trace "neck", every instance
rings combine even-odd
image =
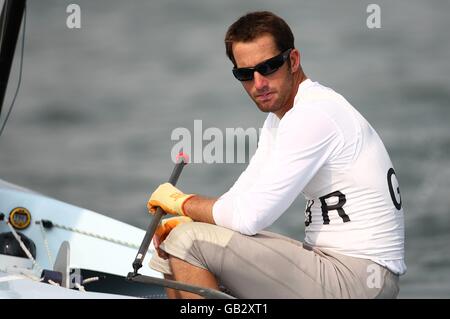
[[[305,80],[307,79],[307,77],[301,68],[298,71],[293,74],[293,79],[292,86],[290,92],[291,92],[287,101],[286,100],[286,104],[288,107],[280,109],[279,111],[273,113],[280,119],[281,119],[287,111],[289,111],[293,106],[294,100],[298,90],[299,85]]]

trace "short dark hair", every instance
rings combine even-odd
[[[267,11],[257,11],[248,13],[241,17],[230,26],[227,31],[225,37],[225,41],[226,53],[228,57],[236,67],[236,62],[233,53],[232,48],[233,42],[250,42],[265,34],[269,34],[273,36],[276,45],[281,53],[290,48],[294,48],[294,36],[288,24],[283,19],[271,12]]]

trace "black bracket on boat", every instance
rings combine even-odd
[[[174,289],[177,290],[181,290],[193,293],[199,295],[208,299],[236,299],[236,298],[220,291],[214,289],[197,286],[183,283],[172,280],[147,276],[130,272],[127,277],[128,280],[142,283],[147,284],[152,284]]]

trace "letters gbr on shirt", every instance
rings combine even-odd
[[[345,209],[345,205],[347,200],[345,194],[339,191],[336,191],[329,194],[319,197],[322,212],[323,224],[330,224],[329,213],[332,211],[336,211],[344,223],[351,221],[350,217],[346,214]],[[402,206],[402,202],[399,187],[397,186],[396,190],[394,191],[393,177],[396,176],[394,169],[390,168],[387,173],[387,183],[391,199],[396,209],[400,210]],[[315,201],[313,200],[308,200],[306,205],[305,214],[305,226],[309,226],[312,221],[311,207],[314,205]],[[332,205],[328,204],[326,200],[332,198],[337,199],[337,203]],[[398,196],[398,201],[395,192],[397,192]]]

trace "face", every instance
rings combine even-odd
[[[291,53],[289,59],[292,63],[290,69],[287,61],[274,73],[264,76],[255,71],[253,80],[245,81],[241,82],[246,91],[262,112],[272,112],[276,114],[280,117],[292,107],[293,99],[294,78],[293,73],[298,70],[298,51],[294,49]],[[233,52],[237,68],[246,67],[253,67],[259,63],[280,54],[271,35],[264,35],[251,42],[237,42],[233,44]]]

